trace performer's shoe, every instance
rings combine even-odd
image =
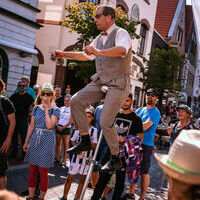
[[[74,154],[75,153],[79,154],[83,151],[90,151],[92,149],[92,145],[90,140],[88,141],[83,141],[85,142],[81,141],[78,145],[71,148],[67,150],[67,153]]]
[[[122,162],[120,158],[117,156],[112,155],[111,158],[111,160],[106,163],[101,169],[101,172],[112,173],[115,171],[122,169],[123,165],[122,167]]]

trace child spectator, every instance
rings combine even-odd
[[[60,118],[58,122],[56,133],[57,154],[57,157],[55,161],[56,163],[60,163],[60,158],[62,146],[62,141],[64,145],[64,156],[62,160],[62,165],[66,165],[67,154],[67,150],[69,146],[70,134],[72,121],[70,108],[69,105],[70,98],[69,96],[65,96],[64,99],[64,106],[60,108]]]
[[[80,196],[84,183],[85,179],[89,169],[89,165],[86,163],[87,159],[86,161],[87,158],[92,156],[97,143],[97,130],[95,127],[91,126],[91,123],[93,119],[93,111],[89,110],[91,109],[86,109],[88,122],[89,132],[89,133],[92,143],[93,150],[87,151],[83,151],[80,155],[74,154],[73,154],[69,168],[67,180],[66,180],[64,188],[64,193],[62,198],[60,199],[63,200],[67,200],[67,196],[69,192],[73,179],[74,181],[75,175],[79,173],[79,185],[77,190],[75,196],[74,200],[76,199],[76,200],[80,198]],[[80,134],[78,130],[75,130],[72,135],[71,140],[73,146],[77,145],[80,142],[81,138]]]

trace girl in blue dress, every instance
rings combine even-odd
[[[32,112],[31,121],[27,133],[26,139],[23,148],[26,153],[25,162],[28,162],[30,165],[30,171],[28,184],[29,192],[29,196],[26,200],[33,200],[34,198],[37,181],[37,177],[38,171],[40,176],[40,200],[44,199],[48,186],[48,172],[50,167],[53,167],[54,160],[56,139],[55,132],[55,126],[58,120],[60,113],[60,109],[54,106],[54,91],[52,86],[49,82],[42,85],[42,89],[37,98],[41,98],[41,104],[34,107]]]

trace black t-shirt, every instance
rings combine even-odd
[[[11,114],[15,112],[15,109],[12,103],[7,97],[1,96],[0,98],[2,105],[3,111],[7,119],[7,115]],[[6,125],[2,112],[0,112],[0,147],[1,147],[7,136],[8,130],[8,126],[10,125]]]
[[[29,107],[33,104],[34,100],[31,95],[26,92],[23,94],[19,94],[19,92],[14,94],[10,97],[10,99],[13,103],[16,110],[16,117],[23,117],[28,118],[29,111]]]
[[[61,97],[55,100],[56,106],[59,107],[59,108],[64,106],[64,99],[61,95]]]
[[[132,135],[134,136],[138,134],[139,133],[143,133],[143,126],[141,118],[136,113],[132,112],[128,114],[118,113],[118,114],[115,119],[114,124],[117,130],[118,135],[124,136],[128,135]]]

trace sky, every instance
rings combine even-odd
[[[186,0],[186,4],[188,5],[191,5],[191,0]]]

